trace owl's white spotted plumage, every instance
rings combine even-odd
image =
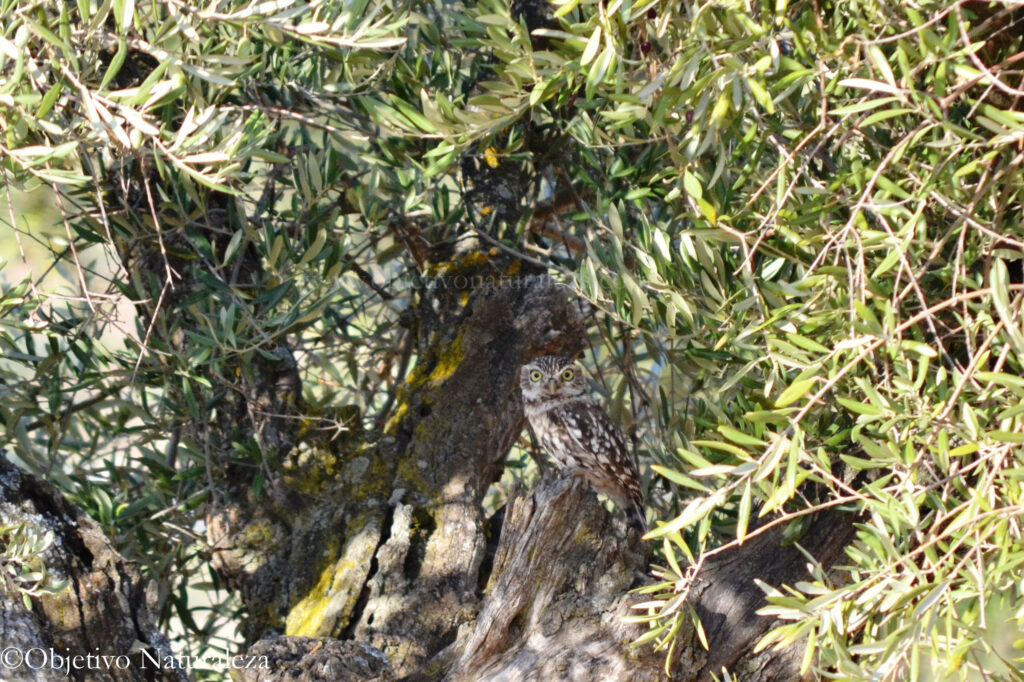
[[[646,531],[643,507],[643,497],[636,464],[619,429],[613,424],[605,411],[587,394],[582,371],[571,359],[555,356],[545,356],[525,365],[521,371],[520,383],[524,402],[524,412],[542,447],[560,467],[588,481],[599,491],[607,495],[628,515],[630,523],[642,531]]]

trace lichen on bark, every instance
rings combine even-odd
[[[185,671],[176,667],[158,668],[149,662],[166,660],[173,655],[166,637],[155,627],[151,614],[152,605],[137,567],[119,555],[94,521],[63,497],[54,486],[20,469],[0,455],[0,528],[18,526],[33,534],[54,536],[52,548],[43,559],[56,582],[31,598],[31,609],[25,604],[23,595],[5,570],[0,580],[0,642],[7,653],[0,662],[0,680],[56,680],[80,673],[59,665],[63,659],[87,662],[87,656],[125,657],[128,665],[96,663],[88,672],[88,679],[98,682],[129,682],[159,680],[163,682],[181,682],[189,678]],[[34,658],[29,660],[10,657],[12,650]],[[7,537],[0,536],[6,552]]]

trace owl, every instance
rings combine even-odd
[[[587,394],[581,369],[570,359],[554,356],[544,356],[522,367],[520,379],[525,415],[544,449],[560,468],[589,481],[598,491],[606,494],[622,509],[626,511],[630,524],[642,532],[646,532],[642,493],[636,463],[627,448],[622,434],[602,408]]]

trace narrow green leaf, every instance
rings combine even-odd
[[[801,399],[814,385],[818,377],[811,377],[806,379],[796,381],[786,388],[778,398],[775,403],[775,407],[785,407]]]
[[[651,465],[651,470],[669,480],[679,485],[703,492],[710,492],[709,488],[691,477],[670,468],[659,465]]]
[[[553,13],[553,18],[557,19],[567,14],[577,7],[580,1],[581,0],[567,0],[561,3],[556,2],[555,4],[560,4],[559,8]]]
[[[736,536],[738,541],[742,544],[746,536],[752,504],[752,483],[749,478],[745,484],[743,490],[737,513],[737,521]]]
[[[698,200],[703,197],[703,189],[700,182],[689,170],[685,170],[683,174],[683,182],[684,188],[689,195]]]
[[[742,432],[728,425],[723,424],[718,426],[716,430],[726,438],[740,445],[759,447],[764,447],[766,442]]]
[[[592,65],[588,73],[585,86],[585,97],[588,101],[592,100],[597,87],[605,78],[608,73],[613,67],[615,59],[615,48],[611,45],[607,45],[602,51],[600,56]]]
[[[836,399],[839,404],[856,414],[879,417],[885,413],[882,409],[868,402],[859,401],[855,399],[837,396]]]
[[[643,538],[650,540],[675,533],[703,519],[713,508],[720,504],[725,494],[723,490],[718,490],[709,497],[696,498],[690,501],[679,515],[670,522],[648,532]]]
[[[581,67],[589,64],[595,57],[601,44],[602,31],[599,24],[594,30],[584,49],[580,59]]]

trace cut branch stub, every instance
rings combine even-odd
[[[492,574],[479,617],[461,649],[461,656],[446,681],[459,682],[494,680],[661,680],[662,659],[647,650],[631,649],[628,643],[643,633],[644,627],[623,622],[636,598],[627,592],[643,582],[646,564],[643,543],[635,532],[627,531],[626,524],[603,508],[589,486],[572,477],[542,482],[530,493],[519,492],[510,500]]]

